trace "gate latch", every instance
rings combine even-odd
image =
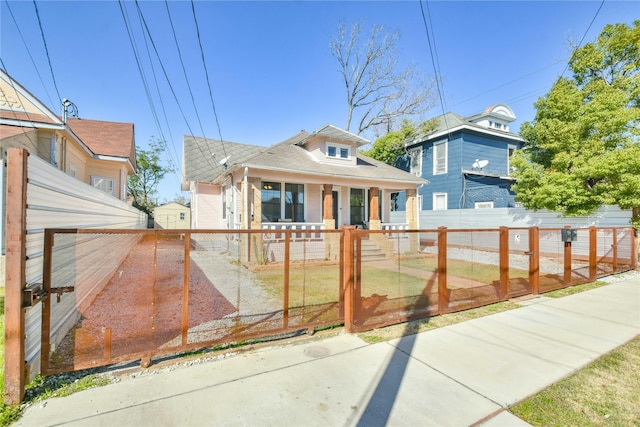
[[[74,286],[59,287],[51,288],[49,292],[47,292],[44,288],[42,283],[35,283],[27,285],[23,290],[22,307],[25,308],[32,307],[39,302],[44,300],[50,292],[57,294],[57,302],[60,302],[62,293],[74,292],[75,288]]]
[[[33,283],[28,285],[23,289],[22,294],[22,307],[25,308],[31,307],[33,306],[43,299],[46,294],[42,283]]]

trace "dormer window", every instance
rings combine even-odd
[[[332,158],[349,159],[350,155],[350,147],[345,145],[337,144],[327,144],[327,149],[326,153],[327,157]]]

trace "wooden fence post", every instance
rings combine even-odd
[[[597,228],[594,226],[590,226],[589,229],[589,280],[593,282],[593,281],[597,280]]]
[[[634,270],[638,269],[638,250],[639,248],[638,231],[635,227],[631,227],[631,266]]]
[[[502,225],[499,230],[499,260],[500,282],[500,299],[504,300],[509,293],[509,229]]]
[[[343,227],[342,230],[344,238],[344,250],[343,252],[344,260],[344,314],[345,330],[348,334],[354,332],[354,303],[353,299],[354,277],[354,267],[353,263],[354,259],[353,249],[354,245],[353,238],[350,227]]]
[[[4,373],[4,402],[9,405],[18,405],[24,397],[26,372],[25,353],[25,313],[22,305],[23,289],[26,283],[26,214],[28,154],[26,150],[15,148],[8,148],[7,155],[6,203],[6,243],[5,300],[5,350]]]
[[[438,229],[438,310],[440,314],[443,314],[448,307],[449,303],[449,293],[447,287],[447,228],[441,225]]]
[[[529,267],[529,281],[531,288],[531,293],[535,295],[539,294],[540,277],[539,264],[539,227],[531,227],[529,230],[529,254],[530,258]]]
[[[572,268],[572,241],[565,241],[564,244],[564,286],[568,286],[571,284]],[[572,227],[566,224],[565,229],[569,229]]]

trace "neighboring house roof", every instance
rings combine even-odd
[[[357,167],[319,162],[303,146],[312,135],[333,136],[345,140],[347,132],[329,125],[322,128],[314,133],[303,131],[280,143],[267,147],[225,142],[224,147],[228,158],[227,169],[203,157],[222,159],[224,155],[220,141],[189,136],[184,137],[184,166],[185,180],[216,183],[223,179],[224,175],[233,169],[247,167],[254,169],[285,172],[334,178],[339,177],[366,181],[370,180],[419,184],[424,184],[429,181],[358,153],[357,154]],[[351,134],[350,141],[360,144],[365,139]]]
[[[28,132],[30,131],[30,130],[20,126],[0,125],[0,140],[11,137]]]
[[[0,90],[0,100],[3,107],[0,111],[0,124],[3,129],[1,134],[2,138],[16,135],[26,129],[47,129],[65,132],[79,144],[90,156],[99,158],[106,157],[118,158],[119,162],[126,159],[135,173],[136,167],[136,158],[134,136],[134,125],[130,123],[111,122],[73,118],[68,118],[66,125],[60,116],[56,115],[45,105],[4,71],[0,68],[0,80],[4,81],[10,90]],[[4,129],[11,126],[21,131]]]
[[[61,124],[61,121],[56,121],[45,115],[28,112],[24,112],[20,111],[0,109],[0,118],[4,119],[8,119],[21,122],[39,123],[50,124]],[[34,126],[24,126],[27,127],[36,127]]]
[[[134,166],[136,164],[135,155],[134,132],[134,127],[133,123],[112,122],[75,118],[68,118],[68,125],[72,132],[81,139],[94,154],[104,156],[111,156],[115,157],[128,158]]]
[[[500,137],[515,140],[521,142],[525,141],[517,134],[509,131],[492,128],[475,123],[480,119],[490,117],[501,117],[507,121],[513,121],[515,118],[510,108],[504,104],[496,104],[486,108],[483,112],[466,117],[453,113],[449,112],[435,118],[437,122],[435,129],[428,133],[420,135],[412,140],[405,143],[407,147],[438,138],[446,137],[447,135],[464,129],[489,134]],[[505,113],[507,110],[511,114]]]
[[[189,210],[189,207],[176,202],[171,202],[158,206],[154,209],[154,211],[160,209],[166,208],[181,209]]]

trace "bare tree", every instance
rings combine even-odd
[[[373,26],[368,39],[363,42],[361,38],[362,29],[359,23],[352,24],[349,33],[344,22],[338,25],[338,35],[331,40],[330,45],[331,53],[338,61],[346,89],[348,110],[345,129],[349,131],[353,121],[359,118],[357,135],[369,129],[379,131],[381,127],[388,132],[394,129],[394,123],[400,123],[403,118],[424,113],[435,105],[435,97],[431,95],[435,85],[419,74],[414,64],[398,72],[399,63],[397,56],[396,42],[400,37],[399,33],[386,33],[383,26]]]

